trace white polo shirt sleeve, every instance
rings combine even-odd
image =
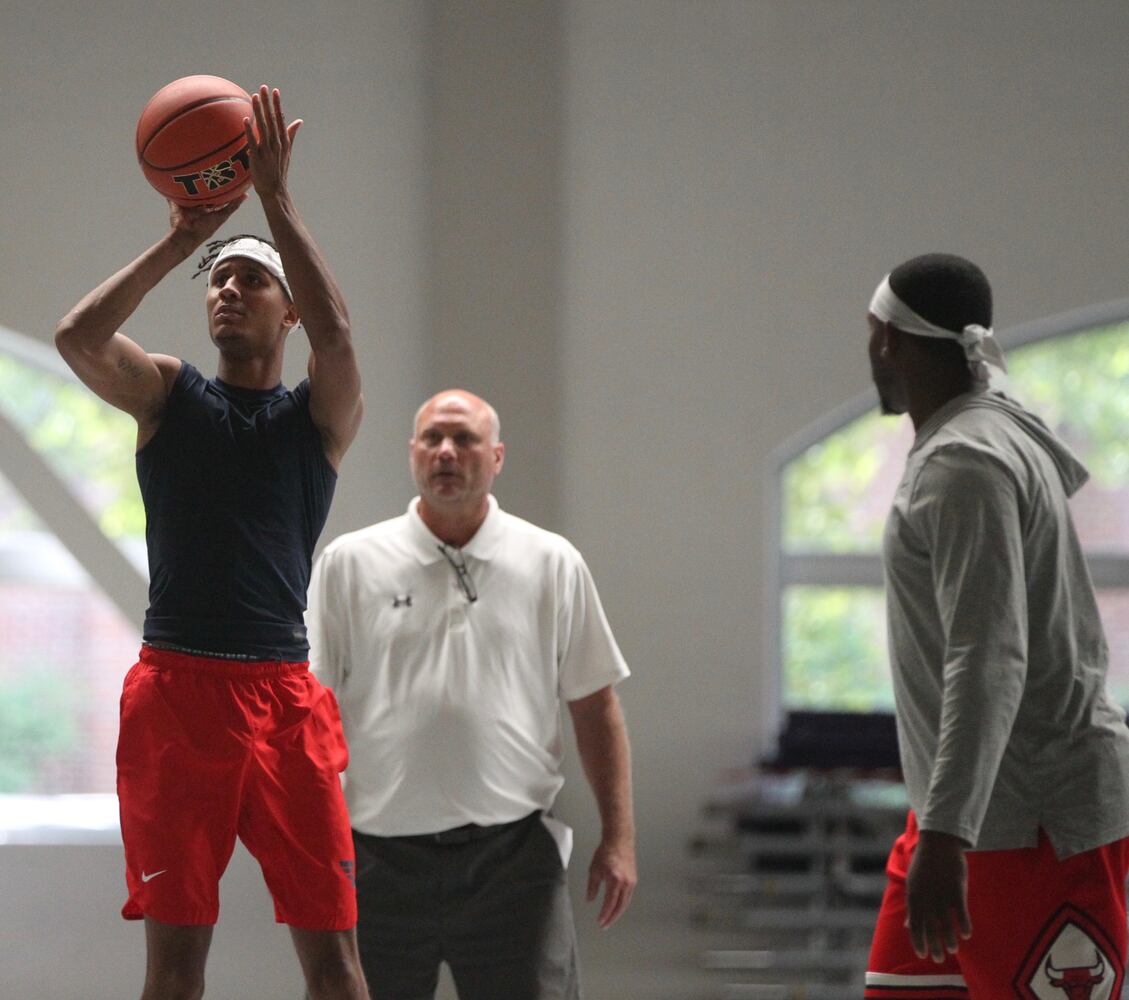
[[[325,687],[337,689],[342,685],[347,669],[347,656],[342,642],[350,635],[340,613],[349,605],[339,592],[341,574],[333,572],[334,546],[329,546],[315,562],[308,591],[308,604],[305,619],[310,650],[310,669]]]
[[[572,701],[585,697],[611,684],[615,684],[629,676],[630,672],[611,630],[590,572],[579,552],[570,545],[561,604],[558,613],[558,664],[560,693],[565,700]]]

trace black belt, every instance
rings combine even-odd
[[[536,811],[520,819],[497,825],[487,825],[469,824],[434,833],[379,838],[410,844],[457,845],[488,838],[499,834],[528,822],[540,816],[540,812]]]

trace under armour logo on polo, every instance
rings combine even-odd
[[[398,608],[402,606],[412,607],[412,597],[409,593],[405,595],[395,595],[393,599],[393,608]]]

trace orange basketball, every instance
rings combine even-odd
[[[239,86],[225,79],[213,76],[195,75],[176,80],[159,90],[147,103],[139,118],[136,133],[136,151],[143,171],[150,184],[165,197],[182,205],[221,205],[240,195],[250,183],[248,155],[243,120],[253,116],[250,96]]]

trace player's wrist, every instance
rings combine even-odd
[[[938,830],[924,830],[919,830],[919,844],[931,850],[949,853],[962,853],[969,848],[968,842],[959,836]]]
[[[288,214],[293,211],[293,203],[285,179],[281,179],[276,183],[272,183],[262,188],[256,188],[265,213],[269,216],[272,211],[282,214]]]
[[[191,233],[174,226],[165,236],[163,242],[164,247],[176,257],[178,263],[188,258],[193,254],[203,241]]]
[[[615,847],[633,849],[635,840],[635,827],[633,822],[625,822],[612,825],[603,825],[601,841],[606,845]]]

